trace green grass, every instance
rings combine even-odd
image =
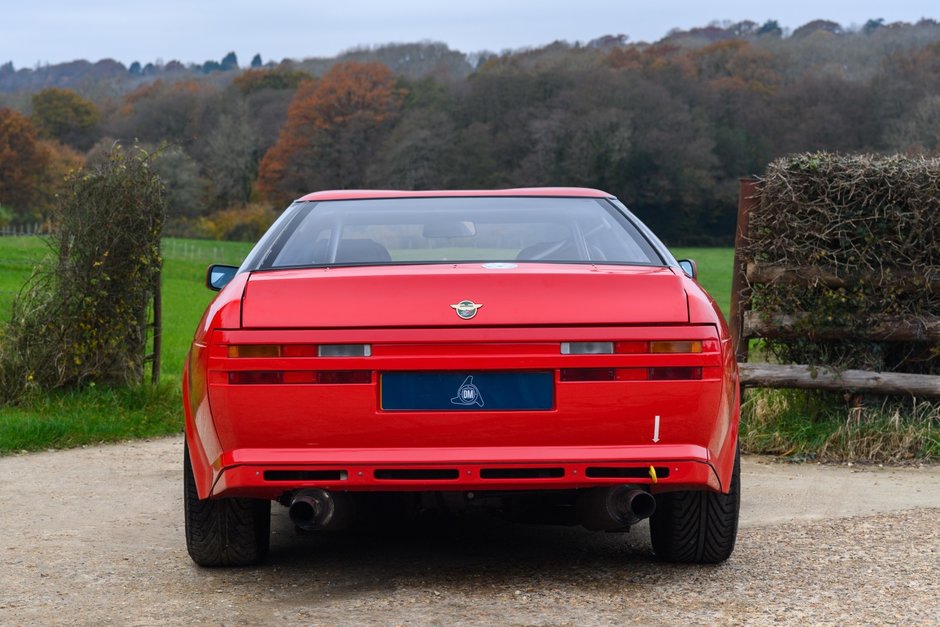
[[[740,436],[742,451],[788,457],[795,460],[897,462],[940,459],[940,404],[921,401],[917,403],[891,397],[878,404],[848,405],[840,394],[779,389],[756,389],[747,391],[742,409]]]
[[[163,271],[164,329],[161,385],[154,389],[147,386],[124,389],[104,389],[91,387],[77,391],[61,391],[30,399],[17,407],[0,407],[0,454],[24,450],[38,450],[141,437],[150,437],[178,432],[182,426],[180,379],[184,360],[197,324],[205,308],[215,294],[204,287],[205,269],[211,263],[239,264],[252,246],[246,243],[166,238],[163,243],[164,267]],[[41,237],[0,237],[0,322],[9,319],[12,302],[40,259],[50,250]],[[676,249],[676,256],[694,258],[699,264],[700,281],[724,308],[729,301],[732,249]]]
[[[674,248],[670,250],[677,259],[692,259],[697,262],[698,274],[698,281],[716,301],[727,318],[730,309],[731,295],[731,285],[733,270],[733,248]]]
[[[204,287],[205,269],[211,263],[239,264],[252,246],[248,243],[165,239],[164,247],[163,291],[164,305],[164,323],[161,385],[155,388],[146,385],[122,389],[113,389],[89,387],[82,390],[59,391],[27,400],[18,407],[0,407],[0,454],[26,450],[38,450],[133,438],[151,437],[179,432],[183,423],[180,384],[183,362],[197,324],[206,306],[216,294]],[[12,302],[38,262],[49,250],[44,240],[38,237],[0,237],[0,322],[9,319]]]
[[[178,380],[171,382],[164,381],[157,387],[143,385],[126,388],[99,388],[91,386],[82,390],[58,391],[29,400],[21,406],[0,408],[0,455],[14,452],[78,446],[85,444],[167,435],[180,432],[182,427],[181,391]]]

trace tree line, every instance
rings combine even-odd
[[[601,188],[618,196],[671,244],[728,244],[733,238],[738,177],[760,173],[775,157],[794,152],[814,151],[934,154],[940,150],[940,25],[928,19],[912,25],[871,20],[855,32],[818,19],[786,35],[776,22],[721,24],[673,33],[654,44],[629,44],[624,36],[607,36],[584,45],[558,42],[540,48],[496,54],[462,55],[441,44],[421,43],[358,49],[335,58],[260,65],[242,71],[230,57],[226,69],[161,74],[155,77],[132,76],[129,90],[50,87],[0,96],[0,166],[0,221],[26,222],[46,219],[55,203],[55,191],[65,172],[102,157],[115,142],[138,142],[161,151],[153,166],[169,188],[168,232],[184,235],[252,239],[292,199],[316,189],[369,187],[415,189],[574,185]]]

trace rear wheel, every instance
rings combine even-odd
[[[270,500],[243,498],[199,499],[189,456],[188,449],[184,448],[184,496],[185,530],[188,553],[199,566],[244,566],[260,563],[268,552],[270,533],[270,510],[271,504]]]
[[[667,493],[657,496],[657,508],[650,520],[650,531],[653,548],[657,556],[666,561],[680,563],[718,563],[727,559],[733,551],[736,539],[740,501],[740,453],[736,452],[729,494],[704,491],[687,491]]]

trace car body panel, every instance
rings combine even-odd
[[[725,322],[713,300],[671,261],[665,266],[640,266],[526,262],[499,269],[484,268],[482,263],[384,265],[243,271],[219,292],[198,326],[184,375],[186,434],[199,498],[238,496],[273,498],[310,485],[338,490],[551,490],[626,483],[646,485],[653,492],[686,489],[728,491],[736,446],[739,408],[737,373]],[[552,376],[555,403],[549,410],[387,410],[382,407],[381,380],[384,372],[515,372],[549,372]],[[564,342],[639,342],[700,340],[703,350],[697,353],[562,354]],[[371,354],[357,357],[233,357],[230,346],[368,344]],[[379,191],[323,192],[304,197],[308,200],[455,195],[567,195],[606,198],[604,191],[556,189],[410,193]],[[562,373],[571,370],[648,372],[661,368],[701,369],[700,380],[565,380]],[[353,383],[243,383],[238,373],[368,373]],[[474,318],[462,320],[452,306],[465,299],[483,305]]]
[[[393,327],[474,326],[510,326],[560,324],[638,324],[652,322],[671,324],[688,322],[688,304],[682,281],[671,268],[519,263],[515,268],[486,269],[488,264],[442,264],[387,266],[377,273],[375,266],[264,271],[252,273],[245,290],[241,324],[245,328],[282,328]],[[467,299],[483,305],[473,319],[460,321],[451,305]],[[338,303],[342,306],[323,307],[324,302]]]

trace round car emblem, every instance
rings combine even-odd
[[[450,305],[461,319],[469,320],[475,316],[479,308],[483,306],[482,304],[477,304],[470,300],[463,300],[456,304],[452,304]]]

